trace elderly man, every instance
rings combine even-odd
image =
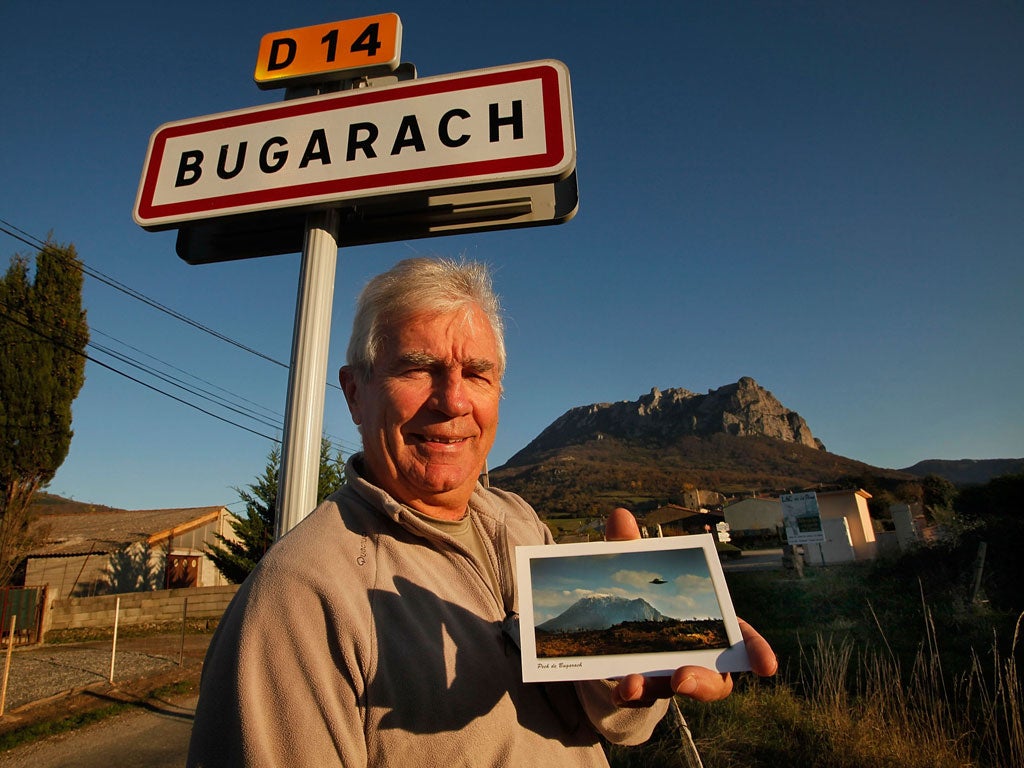
[[[674,691],[710,701],[730,693],[730,677],[699,667],[683,667],[670,679],[645,679],[637,674],[615,682],[523,684],[515,640],[517,598],[511,566],[515,545],[552,543],[548,529],[521,497],[477,483],[497,428],[505,356],[500,309],[484,266],[413,258],[370,281],[359,299],[341,384],[364,448],[346,464],[346,484],[270,550],[240,590],[224,617],[208,653],[189,753],[190,766],[312,766],[523,765],[606,766],[599,738],[629,744],[646,741]],[[766,642],[743,625],[755,672],[773,674],[776,660]],[[636,523],[626,510],[616,510],[608,524],[608,538],[638,538]]]

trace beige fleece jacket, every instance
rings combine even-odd
[[[483,766],[608,766],[597,733],[619,744],[646,741],[668,703],[648,709],[619,709],[610,704],[610,682],[523,684],[518,652],[502,632],[503,619],[517,608],[512,562],[515,545],[551,543],[550,532],[519,496],[477,486],[468,511],[480,531],[503,594],[495,596],[483,567],[470,552],[358,475],[358,455],[346,468],[348,482],[270,550],[228,608],[208,651],[189,751],[188,766],[316,766],[362,766],[411,768],[422,765]]]

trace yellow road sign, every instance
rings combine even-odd
[[[262,90],[309,82],[342,79],[346,73],[372,74],[395,69],[399,65],[402,29],[399,17],[394,12],[266,34],[261,40],[254,77],[256,83]]]

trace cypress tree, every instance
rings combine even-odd
[[[84,382],[85,348],[89,338],[86,314],[82,307],[82,268],[74,247],[49,241],[36,253],[34,276],[30,275],[30,262],[26,256],[15,255],[0,282],[0,585],[9,583],[30,545],[27,509],[37,489],[51,480],[68,454],[73,435],[71,407]]]

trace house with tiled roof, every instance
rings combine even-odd
[[[217,534],[234,540],[233,515],[225,506],[146,510],[84,509],[44,512],[33,517],[33,527],[42,534],[43,543],[27,554],[25,585],[29,587],[47,586],[52,599],[186,587],[219,586],[227,583],[205,553],[208,545],[218,543]]]

